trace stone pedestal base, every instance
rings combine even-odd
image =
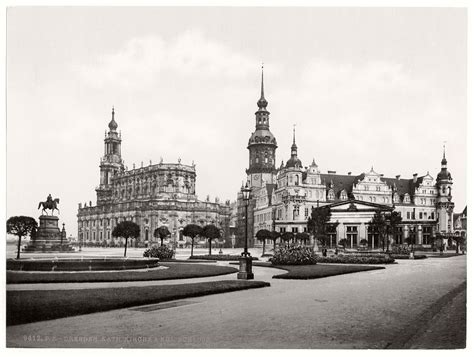
[[[39,217],[40,225],[37,231],[36,238],[34,241],[30,241],[28,245],[22,250],[25,252],[74,252],[74,249],[66,238],[64,236],[61,244],[61,232],[58,227],[59,218],[56,216],[43,215]]]
[[[239,279],[251,280],[254,279],[254,275],[252,271],[252,257],[248,256],[249,257],[243,257],[239,258],[239,271],[237,277]]]

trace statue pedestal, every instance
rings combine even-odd
[[[39,218],[40,223],[35,240],[31,240],[27,246],[22,250],[25,252],[73,252],[74,249],[64,235],[62,238],[62,233],[58,227],[59,218],[56,216],[41,215]]]

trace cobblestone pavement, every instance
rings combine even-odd
[[[459,310],[459,295],[451,293],[456,289],[466,281],[466,256],[460,256],[446,259],[402,260],[398,264],[386,266],[386,270],[378,270],[305,281],[270,279],[277,272],[270,268],[255,267],[255,280],[271,281],[272,287],[266,288],[186,299],[176,306],[160,304],[139,308],[124,309],[9,327],[6,331],[7,346],[42,347],[114,347],[215,348],[389,348],[418,348],[431,341],[425,334],[446,335],[449,324],[442,322],[454,315],[458,317],[465,316]],[[427,314],[442,300],[447,307],[438,314]],[[458,327],[449,339],[458,339],[463,330]],[[452,348],[452,343],[436,346]]]

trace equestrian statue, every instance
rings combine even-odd
[[[55,198],[53,201],[51,194],[49,194],[46,201],[42,202],[43,201],[39,202],[38,209],[41,207],[42,207],[42,213],[44,213],[47,215],[48,215],[46,210],[49,209],[52,211],[51,214],[52,216],[54,212],[54,210],[57,210],[59,215],[59,210],[57,207],[57,206],[59,203],[59,198]]]

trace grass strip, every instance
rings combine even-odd
[[[273,265],[268,262],[257,262],[252,265],[287,270],[287,273],[271,276],[275,279],[289,279],[302,280],[315,279],[339,275],[381,269],[385,269],[385,267],[375,266],[349,265],[318,264],[312,265]]]
[[[8,326],[80,315],[131,307],[187,298],[235,291],[270,286],[267,282],[257,281],[229,280],[198,283],[154,286],[107,288],[68,290],[8,291],[6,295],[7,309],[6,318]]]
[[[229,274],[239,271],[233,267],[199,264],[185,264],[170,262],[164,262],[159,264],[168,267],[168,269],[160,269],[145,271],[107,271],[98,273],[82,272],[42,272],[34,273],[14,271],[7,271],[7,284],[23,284],[46,283],[65,283],[88,282],[112,282],[135,281],[143,281],[162,280],[179,279],[196,278],[214,276]]]

